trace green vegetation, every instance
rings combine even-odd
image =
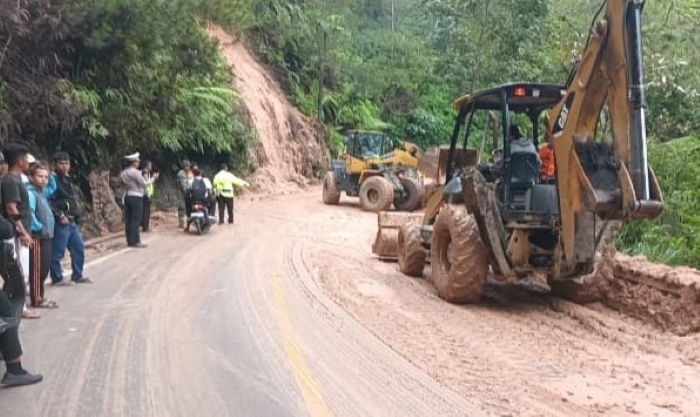
[[[149,0],[75,0],[57,3],[46,0],[0,0],[0,77],[3,93],[0,100],[0,137],[3,141],[21,139],[47,157],[59,147],[72,153],[79,173],[84,175],[91,167],[118,167],[121,156],[139,149],[146,156],[156,156],[166,163],[173,162],[181,155],[209,159],[245,156],[246,142],[250,137],[234,91],[228,88],[228,73],[214,43],[207,35],[197,16],[213,15],[221,3],[192,0],[157,1]],[[222,14],[225,18],[246,20],[242,14]],[[247,3],[242,1],[225,4],[227,9],[235,3]]]
[[[180,153],[206,161],[232,156],[240,158],[251,135],[216,50],[202,28],[207,19],[230,26],[252,43],[299,108],[326,123],[334,150],[341,148],[340,130],[347,127],[381,129],[424,146],[446,141],[451,134],[454,98],[475,89],[515,80],[563,83],[585,42],[592,19],[601,4],[599,0],[173,0],[72,0],[58,3],[45,0],[0,0],[0,140],[18,136],[49,152],[59,146],[75,154],[83,171],[96,166],[115,166],[120,155],[135,149],[162,156],[171,164]],[[700,225],[700,217],[693,215],[694,183],[700,176],[691,162],[694,139],[672,145],[662,144],[676,137],[696,136],[700,130],[700,56],[695,52],[700,39],[695,23],[700,20],[700,8],[695,0],[646,1],[644,26],[648,93],[648,131],[653,141],[650,159],[660,178],[669,203],[663,218],[654,222],[644,222],[625,229],[618,242],[623,250],[633,252],[645,251],[654,260],[700,266],[693,233]],[[482,120],[479,127],[488,135],[489,121]]]
[[[700,190],[697,185],[700,174],[700,167],[697,162],[700,158],[700,138],[689,137],[668,142],[663,144],[653,143],[650,147],[650,158],[654,164],[655,172],[659,179],[664,195],[666,205],[665,210],[660,219],[655,221],[644,221],[628,226],[618,237],[618,245],[630,254],[643,254],[652,259],[675,265],[700,265],[700,235],[697,230],[700,225],[700,214],[697,209],[700,199]]]

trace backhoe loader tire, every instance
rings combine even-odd
[[[431,278],[440,298],[448,302],[458,304],[476,302],[481,298],[485,288],[488,270],[489,254],[481,239],[477,223],[473,216],[468,213],[465,206],[451,205],[447,204],[441,209],[434,224],[431,249],[431,259],[432,269]]]
[[[410,212],[420,209],[423,202],[424,190],[418,181],[412,178],[400,178],[400,181],[406,192],[405,198],[397,198],[393,201],[396,210]]]
[[[365,180],[362,184],[359,191],[359,196],[361,208],[366,211],[376,212],[389,210],[393,204],[394,192],[392,184],[386,179],[380,176],[374,176]]]
[[[400,272],[412,277],[422,277],[424,267],[426,258],[426,252],[421,248],[420,234],[420,230],[418,225],[412,222],[408,222],[399,228],[397,243],[398,263]]]
[[[329,171],[324,175],[323,186],[323,200],[324,204],[331,205],[336,205],[339,203],[340,195],[340,191],[337,182],[335,172]]]

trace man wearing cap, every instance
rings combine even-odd
[[[140,154],[137,152],[124,158],[129,165],[121,172],[120,176],[124,189],[125,229],[127,243],[128,247],[141,248],[147,247],[140,241],[140,227],[142,222],[143,212],[143,197],[147,190],[148,183],[139,169],[140,159]]]
[[[76,283],[92,283],[91,279],[83,276],[83,272],[85,256],[84,241],[79,227],[82,216],[82,211],[76,189],[70,178],[70,170],[71,166],[69,153],[62,151],[57,151],[54,156],[54,171],[51,175],[46,193],[54,214],[55,224],[50,272],[50,277],[53,285],[69,285],[64,280],[61,262],[67,248],[71,257],[71,280]]]

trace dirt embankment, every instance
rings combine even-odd
[[[242,101],[250,115],[252,123],[258,134],[260,140],[249,150],[256,166],[255,171],[250,179],[256,191],[264,193],[285,193],[304,188],[318,181],[316,177],[329,160],[328,148],[323,133],[316,129],[312,120],[291,105],[280,86],[247,48],[230,34],[220,27],[211,25],[208,29],[209,34],[219,42],[220,51],[227,61],[234,79],[236,89],[241,95]]]

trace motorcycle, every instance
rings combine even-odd
[[[189,232],[190,226],[194,223],[198,236],[208,232],[216,221],[215,216],[210,216],[206,205],[200,202],[193,202],[191,206],[191,212],[187,222],[186,232]]]

